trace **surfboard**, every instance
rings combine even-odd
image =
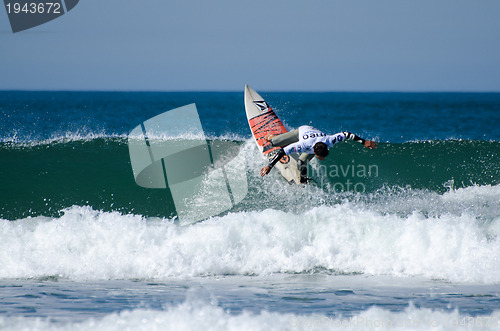
[[[262,97],[257,92],[247,85],[245,85],[244,102],[248,121],[252,134],[259,149],[266,159],[269,160],[278,152],[279,148],[271,145],[264,137],[271,134],[278,135],[287,132],[286,128],[272,109]],[[300,174],[297,165],[297,155],[290,156],[286,155],[274,166],[290,184],[300,184]]]

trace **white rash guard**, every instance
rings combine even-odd
[[[325,143],[329,149],[336,143],[343,141],[347,139],[358,140],[361,142],[364,142],[364,140],[351,133],[347,132],[343,132],[332,135],[327,135],[319,130],[314,128],[310,126],[300,126],[299,129],[299,141],[295,143],[289,145],[283,148],[284,153],[288,155],[292,153],[301,153],[314,154],[313,148],[316,143],[321,142]]]
[[[326,135],[321,131],[310,126],[301,126],[299,129],[299,141],[286,146],[279,151],[270,161],[269,166],[272,168],[277,162],[280,159],[286,154],[287,155],[294,153],[300,153],[314,154],[313,148],[316,143],[321,142],[325,143],[329,149],[336,143],[348,139],[353,140],[364,144],[365,140],[352,133],[346,131],[331,135]]]

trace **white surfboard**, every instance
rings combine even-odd
[[[254,90],[245,84],[245,89],[244,98],[246,113],[250,128],[256,143],[259,149],[268,160],[278,152],[279,147],[274,147],[263,138],[270,134],[277,135],[288,132],[278,117],[264,99]],[[276,163],[275,168],[279,170],[282,176],[290,183],[300,184],[300,174],[298,170],[296,155],[289,156],[285,155],[280,161]]]

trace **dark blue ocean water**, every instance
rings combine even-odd
[[[288,93],[261,93],[289,128],[307,124],[329,133],[349,130],[360,135],[378,138],[382,142],[401,142],[417,140],[451,139],[500,140],[500,93]],[[215,136],[232,135],[246,138],[250,137],[242,101],[244,93],[230,92],[223,93],[199,92],[150,93],[142,92],[131,93],[115,92],[0,92],[1,130],[3,140],[31,141],[64,136],[70,134],[96,134],[117,135],[128,134],[136,125],[162,112],[195,102],[205,131]]]
[[[309,187],[290,186],[275,172],[263,179],[257,173],[265,163],[252,140],[245,115],[242,92],[212,93],[38,92],[0,91],[0,329],[236,329],[403,329],[499,328],[500,308],[500,93],[268,93],[259,91],[290,130],[306,123],[331,134],[346,130],[379,142],[377,150],[367,150],[349,142],[335,145],[325,162],[313,161],[310,172],[322,165],[340,170],[340,175],[330,172]],[[222,214],[196,224],[177,222],[172,199],[164,190],[143,189],[135,184],[127,146],[127,134],[140,123],[165,111],[196,102],[203,129],[211,141],[236,141],[247,160],[248,194],[240,204]],[[353,166],[376,166],[376,175],[362,176],[341,170]],[[347,183],[357,183],[362,190],[348,189]],[[334,185],[344,188],[338,191],[328,190]]]

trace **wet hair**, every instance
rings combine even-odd
[[[325,143],[321,142],[319,142],[314,145],[313,150],[315,154],[321,157],[325,157],[329,155],[328,147]]]

